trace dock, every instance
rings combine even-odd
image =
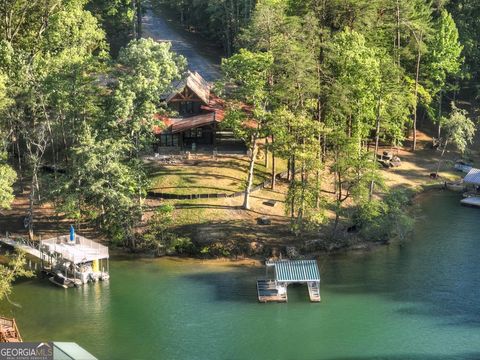
[[[2,317],[0,317],[0,342],[22,342],[22,339],[17,326],[15,319],[10,319]]]
[[[288,298],[287,294],[286,287],[279,287],[276,282],[271,280],[265,279],[258,279],[257,282],[257,288],[258,300],[263,303],[270,302],[287,302]]]
[[[22,251],[40,260],[42,271],[48,274],[51,282],[64,288],[83,285],[89,282],[95,282],[99,280],[109,280],[109,252],[108,247],[79,235],[74,234],[70,236],[60,236],[49,239],[37,241],[30,241],[22,239],[18,240],[7,237],[0,238],[0,242],[11,247]]]
[[[478,207],[480,207],[480,197],[478,196],[471,196],[473,197],[468,197],[461,200],[460,203],[465,206]]]
[[[288,296],[287,289],[288,285],[293,283],[306,284],[308,289],[309,298],[311,302],[321,302],[320,289],[320,275],[317,262],[314,260],[281,260],[277,261],[268,261],[265,263],[266,267],[266,278],[257,280],[257,291],[258,301],[263,303],[272,302],[288,302]],[[269,268],[273,268],[274,272],[274,276],[272,280],[268,276],[268,272]]]

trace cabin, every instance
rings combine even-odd
[[[188,71],[184,78],[172,86],[173,90],[169,93],[164,95],[163,98],[169,110],[175,115],[170,117],[158,116],[159,120],[163,123],[163,127],[158,127],[154,129],[157,140],[155,151],[159,148],[174,148],[192,151],[200,149],[215,149],[222,147],[244,149],[244,144],[234,138],[232,133],[218,127],[224,117],[224,102],[211,92],[211,84],[204,79],[199,73]]]
[[[268,261],[265,263],[266,267],[266,277],[257,280],[257,289],[258,301],[263,303],[270,302],[288,302],[287,286],[291,284],[307,284],[309,296],[311,302],[320,302],[320,275],[317,262],[314,260],[280,260],[276,261]],[[273,270],[273,279],[269,275],[270,270]]]

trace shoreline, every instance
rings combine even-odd
[[[184,256],[172,255],[156,256],[147,252],[130,252],[125,248],[111,248],[112,257],[117,259],[138,260],[143,261],[166,259],[182,262],[198,262],[203,264],[223,266],[228,265],[261,266],[268,257],[256,256],[226,257],[220,257],[208,258],[197,256]],[[398,238],[394,238],[384,242],[370,242],[363,240],[358,243],[328,251],[315,251],[299,255],[308,258],[319,259],[326,256],[355,253],[359,254],[372,252],[389,245],[398,244],[402,241]],[[443,182],[439,182],[431,183],[425,182],[412,189],[411,195],[409,201],[408,212],[414,211],[418,201],[432,192],[445,190]]]

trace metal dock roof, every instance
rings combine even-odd
[[[480,169],[474,168],[472,168],[465,177],[464,180],[465,183],[480,185]]]
[[[318,267],[317,261],[313,260],[281,260],[277,261],[267,261],[265,266],[273,266],[275,270],[275,280],[278,282],[292,283],[297,282],[320,282],[320,275]]]

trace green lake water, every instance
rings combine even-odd
[[[426,195],[420,203],[422,217],[418,220],[413,238],[402,246],[394,244],[366,254],[337,255],[320,260],[322,303],[316,304],[308,303],[306,287],[290,287],[288,304],[259,304],[256,300],[255,278],[265,274],[262,268],[206,264],[201,262],[165,259],[157,260],[111,260],[111,278],[109,283],[102,283],[66,290],[54,287],[46,280],[32,279],[16,285],[12,299],[23,306],[19,310],[3,304],[2,313],[16,316],[25,340],[75,341],[101,359],[324,359],[339,360],[362,359],[427,360],[480,359],[480,209],[460,207],[458,195],[440,192]]]

